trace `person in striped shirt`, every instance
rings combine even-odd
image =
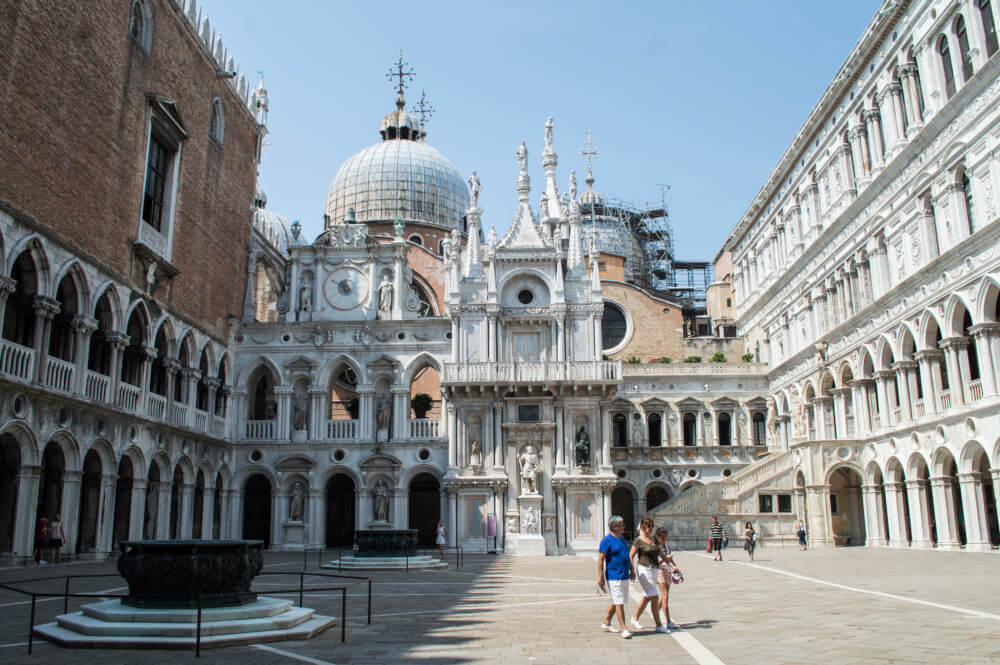
[[[713,516],[709,536],[711,543],[712,549],[715,554],[714,560],[722,561],[722,548],[725,540],[728,540],[724,526],[719,521],[717,517]]]

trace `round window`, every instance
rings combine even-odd
[[[423,448],[418,453],[418,459],[422,461],[427,461],[430,457],[430,450]]]
[[[606,301],[604,304],[602,324],[602,349],[607,350],[619,346],[625,338],[627,331],[627,321],[624,311],[617,305]]]
[[[616,472],[617,477],[620,478],[625,478],[627,474],[626,470],[622,469],[621,469]]]
[[[530,304],[534,299],[534,295],[532,291],[528,289],[523,289],[517,294],[517,298],[519,302],[525,305]]]
[[[339,449],[333,453],[333,460],[339,462],[343,461],[346,456],[345,450]]]
[[[258,450],[254,450],[249,454],[249,458],[251,462],[259,462],[263,459],[263,455],[262,451]]]

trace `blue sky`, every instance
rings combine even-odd
[[[423,89],[436,112],[428,123],[428,142],[449,158],[466,178],[475,169],[482,182],[483,227],[508,228],[516,208],[516,146],[526,139],[536,207],[543,178],[540,160],[545,119],[553,115],[561,191],[565,191],[569,169],[576,169],[582,191],[584,164],[579,155],[588,128],[601,155],[594,161],[595,189],[605,196],[654,205],[660,198],[659,184],[665,184],[678,259],[711,261],[878,8],[876,0],[724,2],[463,2],[325,2],[242,0],[203,0],[199,3],[249,79],[263,69],[270,98],[270,132],[260,177],[271,210],[300,221],[308,239],[320,233],[327,189],[339,165],[358,150],[378,141],[378,120],[394,108],[394,92],[384,76],[400,51],[417,74],[406,93],[408,105],[417,102]]]

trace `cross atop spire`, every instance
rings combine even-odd
[[[435,109],[427,102],[425,92],[426,91],[422,90],[420,99],[413,108],[414,113],[419,117],[420,127],[422,134],[427,120],[434,114]]]
[[[397,93],[401,97],[404,89],[407,88],[406,81],[413,78],[415,74],[414,70],[408,68],[410,64],[403,61],[402,51],[400,49],[397,60],[386,76],[390,81],[397,77],[398,82],[393,82],[393,86],[397,89]]]
[[[586,133],[586,137],[584,145],[579,154],[587,163],[588,172],[592,170],[592,160],[600,155],[596,145],[592,140],[589,128]]]

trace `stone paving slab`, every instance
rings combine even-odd
[[[597,594],[595,557],[548,557],[468,556],[463,570],[404,573],[377,571],[372,626],[365,624],[366,591],[357,586],[349,596],[348,642],[341,645],[339,625],[311,640],[274,643],[268,649],[252,647],[213,650],[202,657],[213,663],[248,665],[301,662],[370,665],[378,663],[421,664],[507,663],[525,665],[584,663],[758,664],[884,665],[891,663],[1000,663],[1000,553],[846,549],[802,551],[769,547],[758,552],[757,562],[749,565],[740,549],[727,550],[725,563],[713,562],[701,552],[676,552],[687,581],[671,590],[671,611],[704,650],[690,655],[673,636],[643,632],[628,640],[598,630],[608,599]],[[8,605],[23,600],[0,589],[0,658],[5,663],[132,663],[177,665],[178,659],[195,658],[182,652],[74,651],[43,643],[28,657],[23,646],[6,646],[26,641],[27,605]],[[0,580],[80,572],[114,572],[112,563],[0,570]],[[340,593],[306,593],[305,605],[325,614],[340,614]],[[302,557],[268,553],[265,560],[269,571],[299,570]],[[62,600],[39,604],[38,624],[62,611]],[[292,584],[292,576],[267,579],[259,590],[270,595],[275,584]],[[118,585],[111,578],[80,584],[80,588],[107,589]],[[633,613],[639,589],[633,587],[628,611]],[[914,600],[953,606],[953,610],[918,603]]]

